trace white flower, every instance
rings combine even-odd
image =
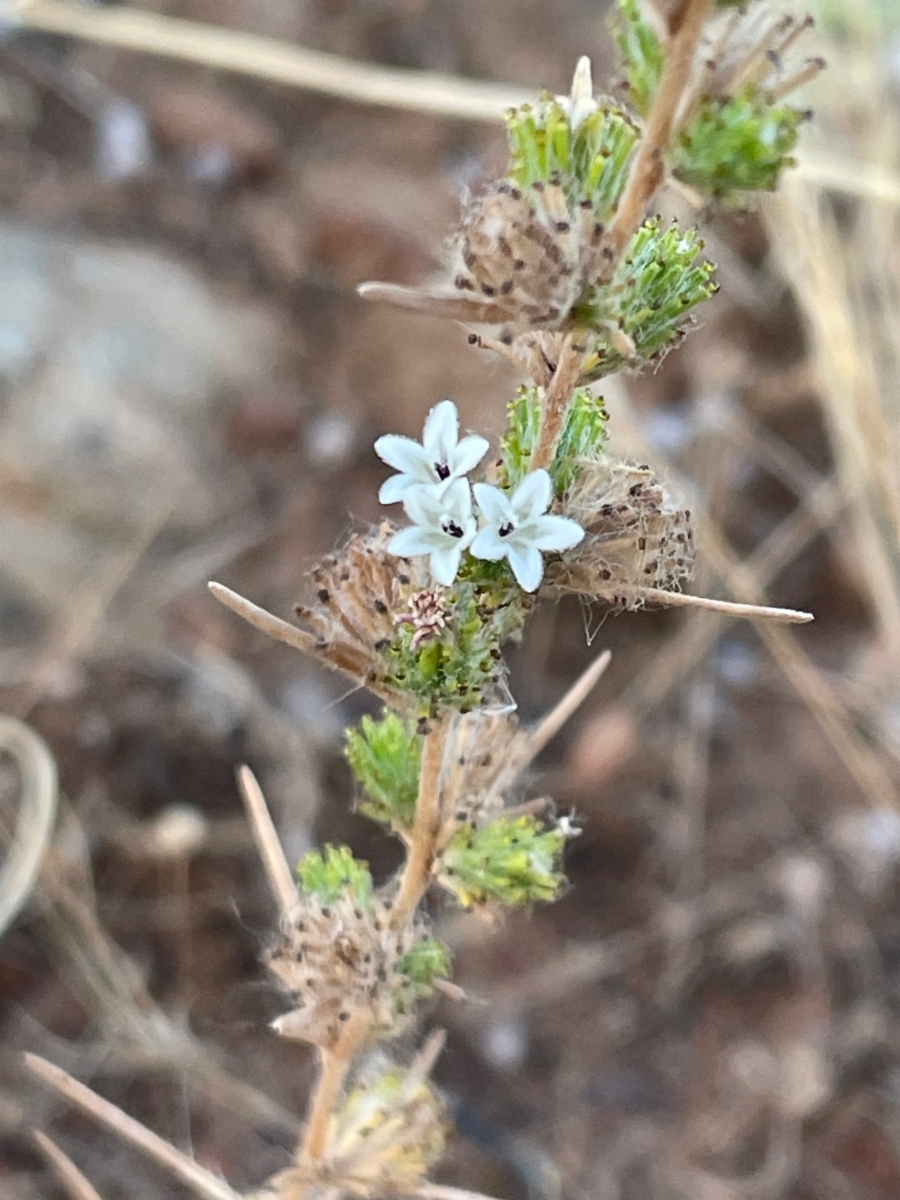
[[[412,488],[449,483],[464,476],[480,462],[489,448],[489,442],[481,436],[471,435],[459,440],[459,425],[457,408],[451,400],[444,400],[433,408],[425,422],[421,444],[409,438],[397,435],[386,435],[375,440],[374,449],[381,459],[400,473],[387,479],[379,491],[379,502],[387,504],[403,500]]]
[[[434,487],[418,487],[407,491],[403,501],[405,510],[415,525],[397,532],[387,547],[390,553],[404,557],[430,554],[430,569],[435,581],[448,587],[455,581],[463,551],[470,546],[476,535],[477,525],[474,515],[469,485],[465,479],[455,479],[447,484]]]
[[[587,118],[598,110],[599,106],[593,95],[593,89],[590,59],[586,56],[581,56],[574,72],[570,95],[556,97],[558,103],[568,117],[573,134]]]
[[[480,483],[473,485],[477,504],[488,524],[479,531],[470,548],[473,556],[491,561],[499,561],[506,556],[519,585],[527,592],[535,592],[543,576],[542,551],[561,551],[577,545],[584,536],[584,530],[577,522],[559,516],[545,515],[553,496],[551,479],[546,471],[541,469],[527,474],[510,496],[491,485]]]

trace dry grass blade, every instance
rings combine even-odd
[[[224,586],[216,582],[209,582],[208,587],[213,596],[226,607],[241,617],[259,631],[304,653],[312,654],[316,644],[316,638],[309,633],[272,614]]]
[[[859,573],[872,612],[878,622],[881,641],[894,662],[900,662],[900,484],[896,467],[900,457],[900,438],[896,394],[896,372],[900,362],[900,344],[896,332],[900,306],[900,273],[896,256],[897,213],[871,204],[862,206],[849,233],[821,195],[808,186],[789,179],[777,200],[769,223],[770,235],[808,323],[817,366],[818,390],[831,438],[841,492],[848,498],[848,514]]]
[[[100,1195],[71,1160],[52,1140],[39,1130],[34,1130],[31,1137],[50,1165],[62,1188],[73,1200],[103,1200]]]
[[[539,723],[528,735],[529,761],[533,760],[552,739],[588,696],[605,672],[612,658],[611,650],[604,650],[575,682],[557,704],[543,717]]]
[[[115,1105],[104,1099],[64,1071],[37,1055],[27,1053],[23,1056],[26,1067],[37,1077],[87,1113],[165,1167],[194,1193],[209,1200],[239,1200],[238,1195],[223,1181],[129,1116]]]
[[[239,788],[246,807],[254,838],[265,868],[274,897],[283,915],[289,912],[298,904],[299,895],[289,866],[285,857],[266,802],[259,784],[252,772],[247,766],[241,766],[237,775]]]
[[[477,121],[500,122],[506,109],[530,99],[530,93],[510,85],[464,80],[445,74],[388,68],[354,61],[273,39],[128,8],[98,8],[55,0],[22,0],[12,6],[15,20],[23,27],[191,62],[319,92],[352,102],[425,112]]]
[[[856,196],[882,204],[900,206],[900,174],[875,164],[855,161],[823,155],[803,153],[795,170],[795,177],[819,188]]]
[[[641,589],[641,594],[644,599],[662,604],[668,607],[688,607],[705,609],[719,613],[724,616],[731,616],[754,620],[791,624],[802,624],[811,622],[814,618],[813,614],[807,612],[749,603],[727,601],[652,588]]]
[[[24,905],[35,883],[51,839],[56,816],[58,784],[56,762],[45,742],[28,726],[12,717],[0,716],[0,750],[15,758],[20,774],[20,800],[18,817],[0,874],[0,937]]]

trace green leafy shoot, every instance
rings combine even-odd
[[[398,962],[397,969],[412,982],[419,997],[429,994],[433,989],[435,979],[449,978],[451,966],[450,951],[445,944],[435,939],[427,938],[416,943]]]
[[[516,908],[533,902],[554,900],[565,883],[560,867],[566,836],[559,828],[545,828],[531,816],[502,816],[495,821],[478,829],[467,827],[457,832],[446,849],[439,878],[442,886],[453,893],[464,908],[495,903]]]
[[[733,206],[745,204],[748,192],[773,191],[783,170],[796,164],[792,152],[796,145],[799,127],[808,115],[786,104],[774,106],[762,91],[752,86],[732,98],[717,97],[704,100],[694,118],[678,136],[671,154],[673,174],[710,200]]]
[[[607,412],[603,398],[596,396],[587,388],[578,388],[573,395],[554,459],[549,469],[556,495],[561,496],[567,492],[578,477],[585,463],[600,456],[605,448]],[[502,461],[505,474],[503,486],[514,488],[530,470],[531,457],[538,437],[541,405],[537,388],[533,384],[520,387],[515,399],[508,405],[508,427],[501,444]]]
[[[619,0],[617,13],[613,26],[613,36],[624,66],[629,102],[637,113],[644,118],[648,114],[658,87],[664,64],[664,53],[663,48],[653,29],[643,19],[638,0]]]
[[[372,878],[366,863],[356,860],[348,847],[327,845],[321,850],[314,850],[305,855],[298,865],[298,875],[304,891],[316,897],[325,905],[334,904],[342,895],[349,894],[358,905],[368,908],[371,904],[373,887]]]
[[[420,739],[412,725],[394,714],[387,712],[379,721],[364,715],[359,727],[347,730],[344,754],[350,767],[366,793],[358,806],[361,812],[378,822],[396,829],[410,829],[414,819],[419,777]]]

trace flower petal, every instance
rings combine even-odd
[[[510,498],[510,503],[517,517],[518,524],[545,513],[550,504],[553,493],[552,483],[548,472],[542,468],[527,474],[517,487]]]
[[[459,433],[458,411],[452,400],[447,399],[442,401],[431,410],[425,422],[422,443],[425,453],[431,463],[448,462],[450,456],[457,445]]]
[[[420,445],[412,439],[398,435],[385,435],[378,438],[374,444],[375,453],[388,465],[401,472],[412,476],[422,482],[429,482],[436,479],[429,457]]]
[[[576,546],[584,537],[584,530],[578,523],[570,519],[546,514],[535,521],[531,531],[530,543],[541,551],[561,551]]]
[[[444,484],[439,486],[415,486],[407,491],[403,498],[403,503],[406,513],[415,524],[430,527],[439,528],[444,505],[442,497],[445,490]]]
[[[509,543],[500,537],[496,529],[492,526],[488,526],[479,531],[470,547],[470,552],[474,557],[489,561],[499,561],[505,557],[509,550]]]
[[[431,553],[430,564],[431,574],[437,582],[445,586],[452,585],[458,573],[463,548],[462,543],[458,540],[450,544],[444,544],[440,549],[436,549]]]
[[[474,486],[475,498],[481,513],[491,525],[500,526],[508,522],[515,523],[514,514],[508,498],[501,490],[492,485],[477,482]]]
[[[510,544],[508,555],[510,565],[517,580],[522,589],[527,592],[534,592],[538,587],[543,576],[543,559],[541,553],[532,545]]]
[[[389,553],[402,557],[409,557],[433,553],[436,549],[444,544],[446,540],[442,534],[414,525],[401,530],[395,534],[388,545]]]
[[[477,466],[488,450],[491,444],[484,438],[477,435],[469,435],[461,440],[448,457],[447,464],[453,476],[463,476]]]
[[[382,485],[378,494],[379,503],[388,504],[397,502],[403,499],[410,488],[422,486],[407,474],[400,474],[389,477]]]
[[[443,510],[453,516],[461,523],[467,523],[473,520],[471,489],[467,479],[460,478],[451,481],[443,489],[440,494],[440,504]]]

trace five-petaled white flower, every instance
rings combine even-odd
[[[459,425],[457,408],[451,400],[444,400],[434,407],[426,420],[421,444],[407,437],[396,435],[381,436],[374,444],[375,451],[385,463],[400,472],[386,480],[379,492],[379,502],[386,504],[404,500],[413,488],[450,483],[463,477],[479,463],[489,448],[489,442],[481,436],[472,435],[459,439]]]
[[[578,523],[567,518],[546,514],[553,497],[553,488],[549,473],[541,469],[527,474],[510,495],[489,484],[475,483],[474,488],[478,508],[488,524],[480,530],[469,548],[474,557],[496,562],[506,557],[519,585],[527,592],[534,592],[542,580],[544,567],[542,552],[566,550],[578,544],[584,538],[584,531]]]
[[[430,573],[438,583],[449,586],[453,583],[458,572],[463,551],[469,547],[476,535],[477,525],[473,510],[469,482],[465,479],[457,479],[438,486],[420,486],[407,490],[403,500],[405,511],[415,524],[394,535],[388,547],[390,553],[403,557],[430,554]]]

